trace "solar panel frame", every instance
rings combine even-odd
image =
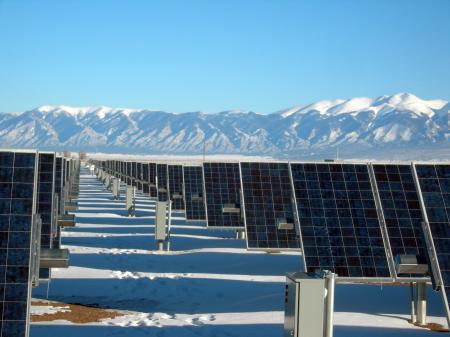
[[[7,202],[1,202],[0,212],[2,216],[0,222],[2,229],[7,225],[8,238],[6,242],[6,253],[1,263],[1,270],[4,274],[2,306],[3,314],[0,318],[0,334],[4,337],[24,337],[29,335],[29,313],[31,297],[31,284],[34,277],[32,269],[36,262],[32,261],[37,257],[32,255],[34,251],[32,238],[35,234],[36,216],[38,157],[37,151],[21,150],[0,150],[0,185],[11,185],[9,197],[4,193],[2,200],[9,200],[9,207],[4,207]],[[22,164],[18,161],[20,156],[23,160]],[[8,157],[12,160],[8,166]],[[29,188],[32,187],[31,198]],[[26,154],[31,155],[26,159]]]
[[[301,251],[302,247],[293,186],[291,172],[289,162],[285,161],[273,161],[269,162],[239,162],[242,193],[243,214],[246,236],[246,242],[247,250],[264,251]],[[281,219],[285,219],[287,223],[292,223],[293,229],[278,229],[276,221]],[[249,231],[249,227],[255,227],[255,232]],[[250,244],[250,241],[256,242],[256,245]],[[254,188],[257,183],[259,188]],[[260,229],[265,229],[264,234]],[[279,174],[275,175],[277,170]],[[260,225],[256,224],[261,221]],[[285,201],[289,198],[289,202]],[[252,225],[248,224],[252,221]]]
[[[329,170],[331,184],[323,183],[323,186],[327,185],[332,186],[333,196],[328,192],[329,188],[324,189],[324,195],[333,199],[334,197],[335,212],[333,207],[328,210],[324,207],[317,207],[326,213],[333,214],[333,216],[325,216],[331,219],[338,219],[335,225],[339,224],[340,233],[343,233],[341,229],[346,227],[345,233],[350,235],[328,235],[327,240],[323,239],[323,232],[318,235],[314,234],[313,238],[319,238],[319,243],[336,237],[339,239],[333,239],[334,242],[342,241],[342,245],[332,245],[330,244],[322,246],[329,248],[329,255],[317,255],[324,254],[316,249],[316,255],[310,257],[326,261],[333,260],[333,251],[334,249],[339,262],[344,256],[347,263],[346,267],[352,268],[352,275],[343,275],[344,268],[330,268],[330,266],[325,266],[321,268],[333,271],[338,274],[337,279],[346,282],[377,283],[378,282],[393,282],[393,276],[392,276],[386,249],[386,239],[381,227],[375,200],[373,186],[370,180],[369,171],[367,162],[327,162],[311,161],[307,162],[299,161],[291,161],[289,164],[291,168],[291,174],[299,223],[302,248],[303,253],[302,256],[306,271],[314,271],[307,267],[309,266],[308,257],[311,243],[306,244],[305,237],[308,237],[308,241],[311,241],[310,236],[304,234],[304,231],[311,231],[308,227],[313,227],[312,233],[315,233],[315,226],[306,226],[301,224],[305,221],[299,206],[299,199],[306,199],[299,197],[298,187],[296,185],[293,168],[294,165],[321,165],[321,167],[333,165],[350,166],[355,166],[355,173],[363,173],[361,178],[363,183],[364,189],[357,189],[356,187],[361,181],[352,182],[353,178],[350,178],[353,173],[349,172],[333,172]],[[372,199],[373,203],[369,207],[363,206],[362,211],[358,211],[360,217],[352,217],[351,209],[349,200],[359,200],[358,199],[343,198],[347,193],[347,179],[351,190],[357,190],[361,200],[369,200],[368,205]],[[362,245],[355,245],[358,241],[363,242],[372,241],[377,242],[376,249],[378,255],[376,263],[373,255],[362,255],[360,251],[364,252],[368,254],[369,248]],[[356,235],[354,221],[360,222],[358,226],[363,225],[362,219],[358,220],[361,216],[364,220],[371,219],[369,227],[366,223],[366,228],[359,229],[361,236]],[[311,198],[307,193],[307,198],[309,204],[310,199],[316,199],[322,200],[321,188],[309,188],[315,191],[311,194],[317,198]],[[316,221],[318,224],[318,233],[322,230],[322,225],[328,226],[327,222]],[[309,186],[320,186],[319,182],[316,184],[312,183],[308,183]],[[366,219],[365,209],[367,208],[370,217]],[[341,212],[345,227],[341,226],[341,216]],[[356,172],[356,166],[361,170],[367,172]],[[361,275],[358,275],[357,268],[361,269]],[[351,257],[351,262],[347,262],[347,257]],[[305,185],[308,192],[308,188],[306,184],[306,174],[305,176]],[[337,231],[335,227],[330,227],[333,231]],[[380,269],[380,275],[377,274],[377,269]],[[334,187],[334,179],[338,188]],[[327,201],[327,204],[331,205],[332,201]],[[325,232],[328,232],[329,228],[325,227]],[[316,242],[313,247],[319,247]],[[347,242],[344,246],[344,237]],[[338,176],[342,173],[342,179]],[[375,272],[375,276],[369,275]],[[341,198],[336,198],[336,195],[340,196]],[[325,177],[325,172],[321,172]],[[336,191],[341,191],[337,195]],[[348,207],[343,204],[348,203]],[[318,209],[317,213],[322,213]],[[353,231],[354,235],[349,234]],[[338,205],[337,200],[340,200]],[[353,258],[358,257],[358,259]]]
[[[450,230],[450,162],[431,163],[413,162],[413,171],[421,203],[421,207],[424,220],[422,224],[424,233],[431,270],[432,282],[435,289],[439,289],[441,293],[448,324],[450,325]],[[429,177],[423,178],[420,170],[420,166],[429,168]],[[442,169],[437,170],[437,167],[445,167]],[[438,195],[439,197],[433,198],[433,195]],[[446,274],[444,279],[443,271]],[[441,212],[436,210],[441,208]],[[445,221],[435,221],[436,219]],[[423,182],[426,178],[427,183]],[[430,182],[434,179],[434,183]]]
[[[244,206],[242,203],[241,184],[239,165],[239,162],[203,162],[203,182],[205,205],[206,223],[206,227],[217,229],[232,229],[241,230],[245,228],[242,214]],[[222,176],[219,183],[218,190],[214,193],[214,186],[209,186],[209,174],[208,170],[214,165],[215,169],[219,170],[219,165],[225,166],[226,175]],[[225,204],[229,203],[239,205],[240,211],[238,215],[230,214],[226,216],[221,212],[216,212],[217,208],[222,209]],[[239,189],[237,192],[235,188],[226,196],[222,194],[219,198],[215,198],[222,189],[219,184],[227,185],[226,190],[230,191],[230,184],[235,186],[239,184]],[[220,219],[221,225],[213,225],[211,219]],[[208,202],[208,198],[214,198],[215,199],[212,205]],[[232,225],[224,225],[225,221],[225,216]],[[232,176],[234,181],[229,181]],[[210,191],[207,190],[211,187]],[[211,206],[210,210],[208,206]],[[218,213],[213,215],[212,213]],[[230,172],[231,170],[235,172]]]
[[[169,164],[167,166],[168,188],[169,193],[169,197],[172,202],[172,210],[176,210],[181,211],[185,210],[184,196],[183,175],[183,165],[175,165]],[[179,198],[174,197],[178,192]]]
[[[183,165],[183,180],[185,209],[186,219],[191,222],[206,222],[205,203],[203,181],[203,165]],[[192,200],[192,193],[200,193],[203,200],[199,201]],[[194,178],[190,171],[193,173],[196,171],[197,177]],[[197,174],[200,172],[200,175]],[[190,177],[187,179],[185,178]]]

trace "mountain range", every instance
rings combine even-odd
[[[206,153],[266,155],[281,158],[361,157],[366,158],[384,157],[388,159],[421,159],[450,157],[450,102],[443,100],[425,100],[408,93],[399,93],[394,95],[375,98],[360,98],[325,100],[302,106],[298,106],[268,114],[236,110],[210,114],[199,112],[173,113],[155,110],[94,107],[42,106],[25,112],[0,114],[0,143],[2,148],[13,147],[95,152],[146,154],[197,154]]]

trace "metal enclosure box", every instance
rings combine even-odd
[[[115,178],[113,181],[112,193],[114,198],[117,199],[119,199],[120,195],[120,180],[119,178]]]
[[[324,337],[326,319],[325,315],[326,305],[326,281],[323,277],[313,273],[307,273],[300,272],[287,274],[285,298],[285,310],[284,337]]]
[[[167,202],[161,201],[163,202],[159,201],[156,204],[156,210],[155,231],[155,240],[160,241],[165,241],[167,236],[166,221],[167,206]]]
[[[127,186],[126,189],[126,208],[128,211],[132,211],[134,207],[134,187],[132,186]]]
[[[424,261],[420,261],[416,255],[398,255],[395,260],[396,274],[416,274],[423,275],[427,274],[428,270],[428,264]]]

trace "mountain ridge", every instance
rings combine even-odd
[[[355,154],[400,149],[414,154],[415,148],[431,148],[437,150],[448,148],[450,138],[449,125],[450,103],[444,100],[424,100],[410,93],[400,93],[390,96],[381,96],[376,98],[358,97],[347,99],[324,100],[305,105],[291,107],[267,114],[241,110],[229,110],[213,114],[198,111],[182,113],[174,113],[151,109],[138,109],[101,107],[77,107],[45,105],[22,113],[0,113],[0,141],[4,147],[32,147],[90,151],[142,153],[199,154],[205,149],[208,153],[270,155],[276,157],[322,157],[340,150]]]

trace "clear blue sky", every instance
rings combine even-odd
[[[140,0],[0,0],[0,111],[6,112],[27,110],[43,104],[88,105],[105,105],[119,107],[154,108],[177,112],[201,110],[211,112],[237,108],[266,113],[294,105],[307,103],[322,99],[343,98],[410,92],[427,99],[434,98],[450,99],[450,0],[444,0],[311,0],[307,1],[295,0]]]

